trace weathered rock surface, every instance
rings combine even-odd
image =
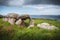
[[[34,27],[34,20],[31,20],[28,28],[33,27]]]
[[[40,23],[42,24],[37,24],[37,27],[47,29],[51,30],[58,29],[56,26],[52,25],[51,25],[48,23]]]
[[[22,20],[20,19],[16,21],[16,25],[21,25],[22,24]]]
[[[14,25],[15,21],[15,19],[13,18],[9,18],[8,22],[12,25]]]

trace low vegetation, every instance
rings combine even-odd
[[[11,25],[7,22],[3,22],[1,18],[0,21],[0,40],[60,40],[60,30],[50,30],[38,28],[37,27],[36,25],[40,23],[46,22],[52,25],[54,25],[60,29],[60,21],[56,20],[45,19],[33,18],[35,23],[35,26],[32,28],[22,27],[24,26],[21,27],[17,25]],[[28,20],[24,21],[28,24]]]

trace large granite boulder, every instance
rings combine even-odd
[[[34,20],[31,19],[29,24],[28,28],[33,27],[34,27]]]
[[[34,20],[31,20],[29,26],[34,26]]]
[[[45,29],[54,30],[54,29],[58,29],[59,28],[53,25],[48,24],[50,23],[40,23],[42,24],[37,24],[37,27]]]
[[[15,21],[19,16],[18,14],[14,13],[10,13],[6,16],[8,16],[8,22],[12,25],[14,25]]]
[[[22,22],[24,22],[20,19],[16,21],[16,25],[22,25]]]

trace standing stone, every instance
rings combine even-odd
[[[8,18],[8,22],[12,25],[14,25],[15,21],[18,17],[19,15],[15,13],[10,13],[6,15],[9,17]]]
[[[32,27],[34,26],[34,20],[31,19],[29,26]]]
[[[16,25],[22,25],[23,21],[20,19],[16,21]]]
[[[15,21],[15,19],[13,18],[9,18],[8,22],[12,25],[14,25]]]

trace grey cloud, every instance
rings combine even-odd
[[[30,3],[27,4],[49,4],[60,5],[60,0],[34,0]]]
[[[6,5],[8,0],[0,0],[0,5]]]
[[[24,5],[32,5],[43,4],[51,4],[56,5],[60,5],[60,0],[22,0],[24,1]],[[10,5],[7,3],[11,0],[0,0],[0,5]],[[17,1],[18,1],[19,0],[17,0]]]

